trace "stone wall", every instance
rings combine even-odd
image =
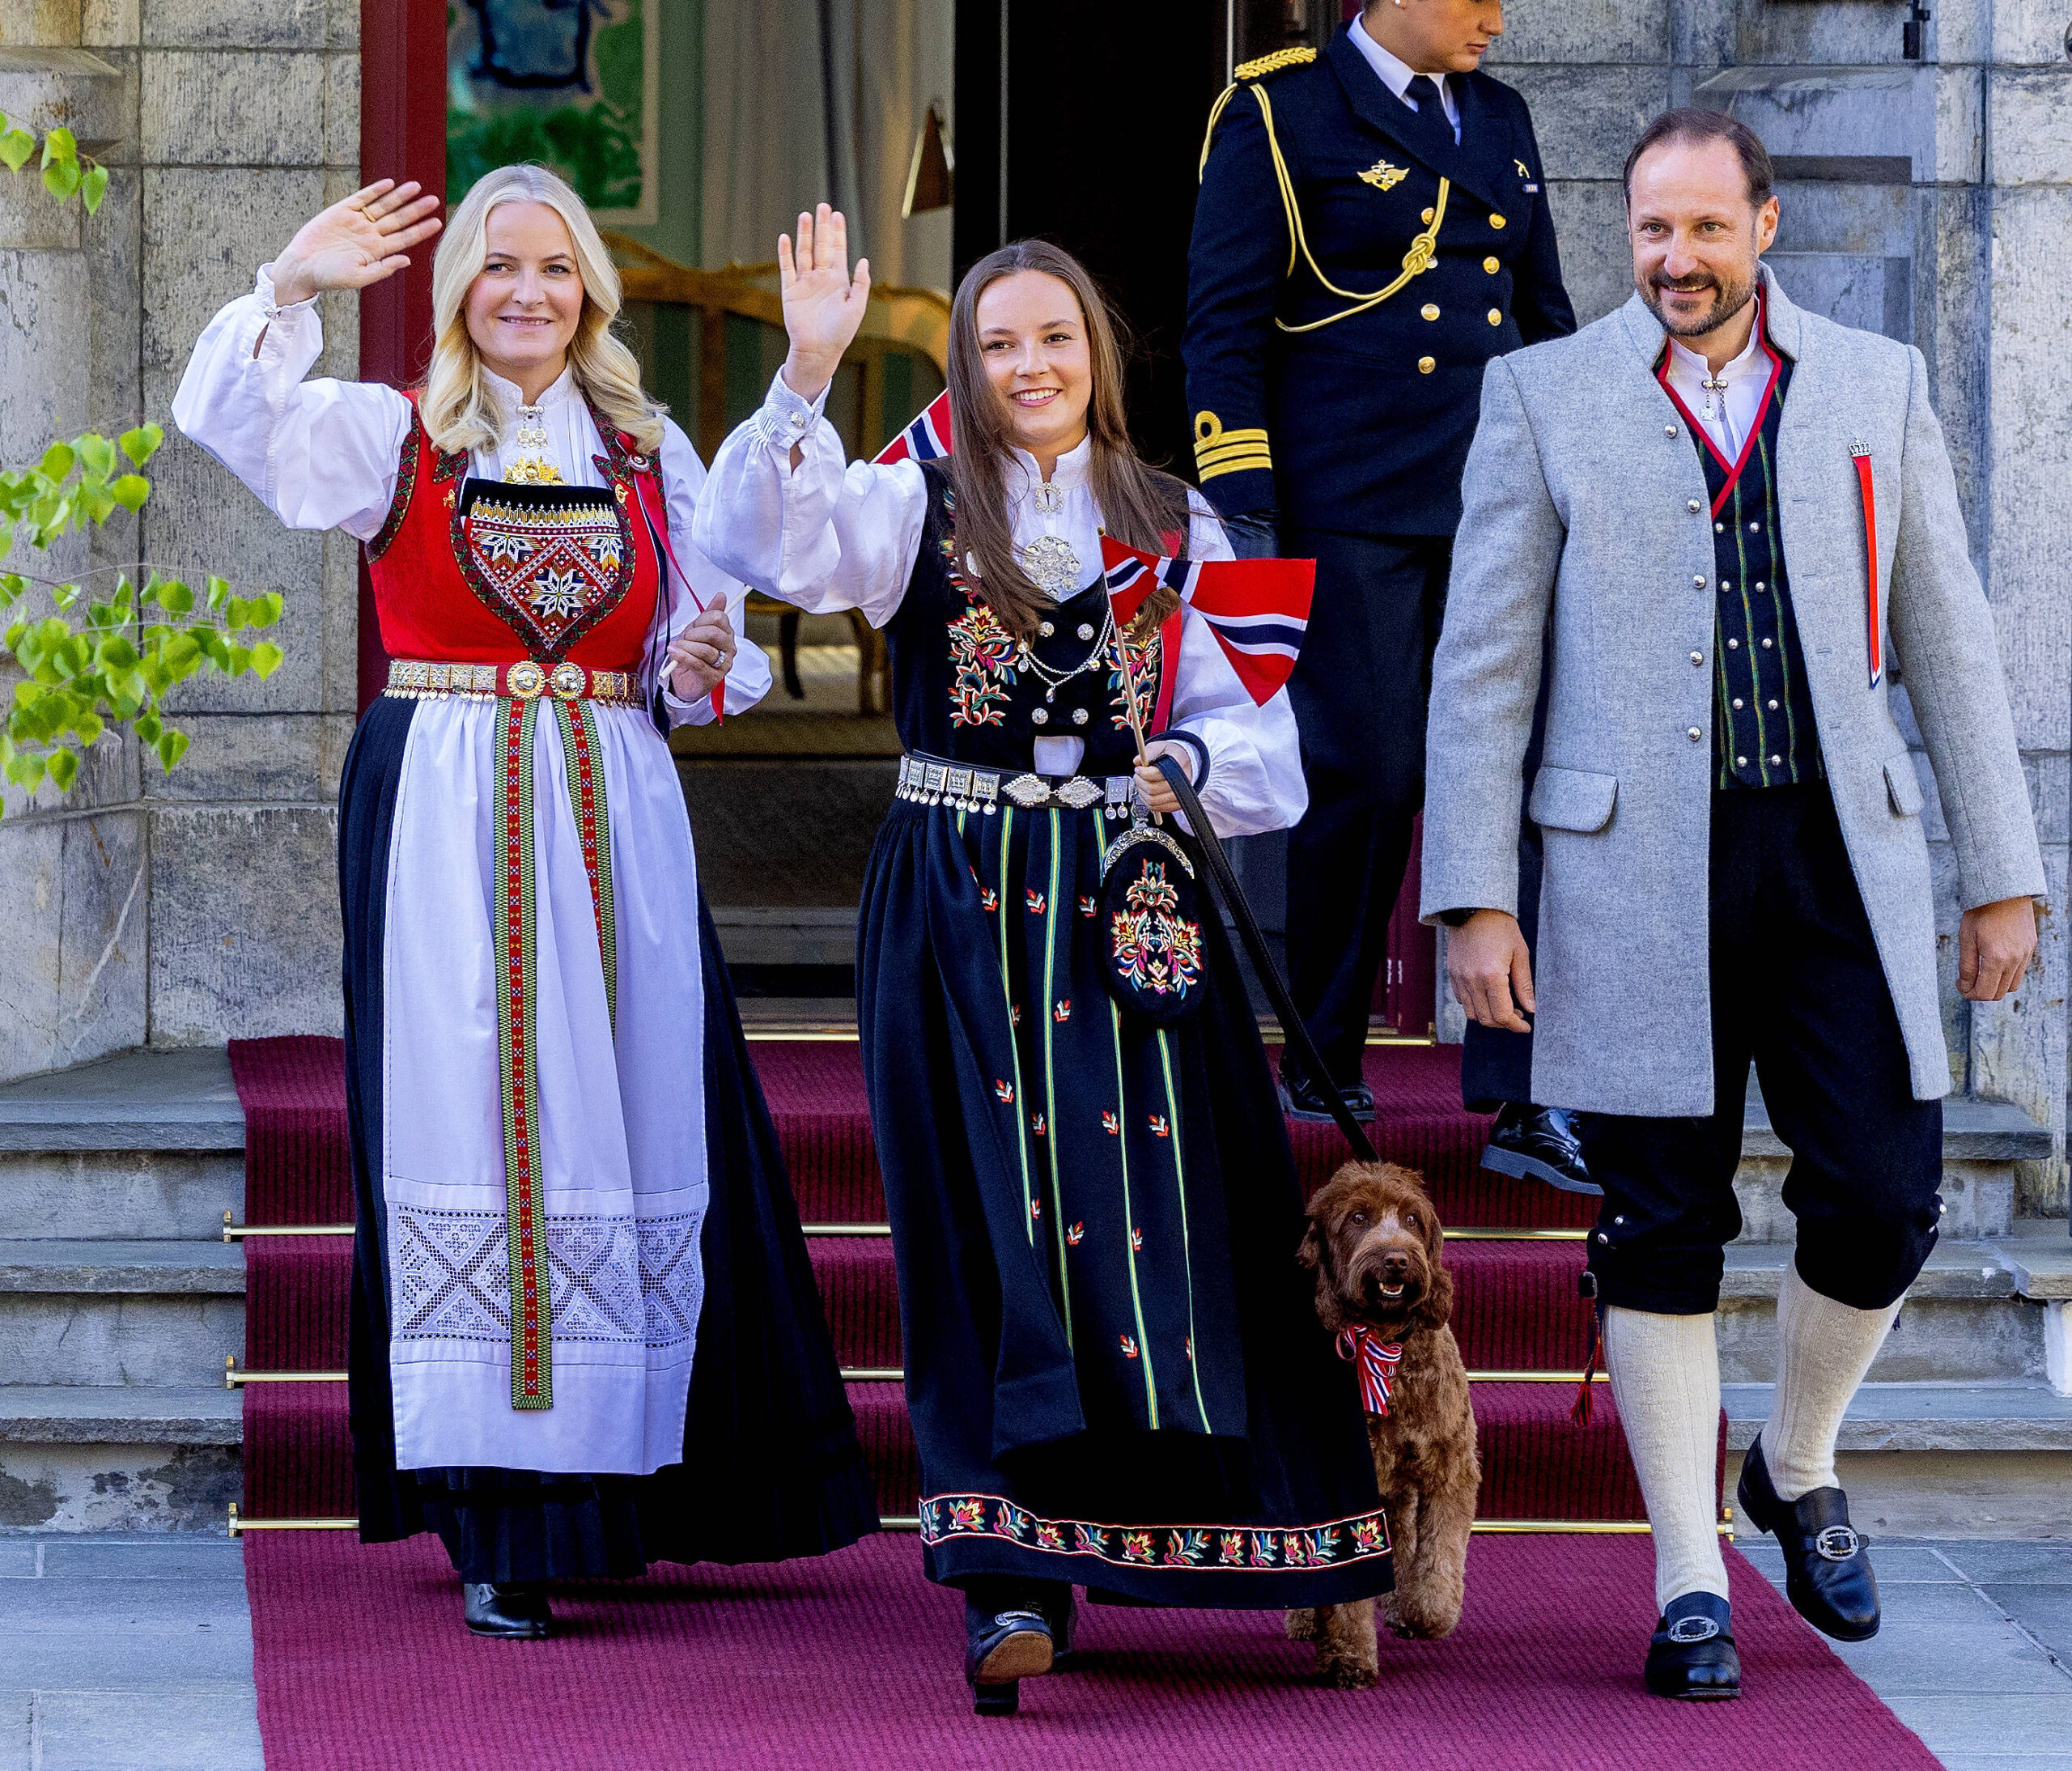
[[[59,560],[66,571],[142,558],[192,580],[214,570],[248,588],[278,588],[288,600],[280,639],[288,660],[270,681],[191,681],[172,703],[193,748],[171,777],[127,746],[104,740],[70,799],[9,797],[0,838],[0,1077],[54,1068],[128,1046],[218,1042],[229,1035],[338,1029],[338,936],[331,807],[355,706],[356,552],[342,538],[286,533],[223,470],[175,435],[151,468],[158,490],[138,520],[121,520]],[[32,457],[53,433],[120,429],[146,415],[166,426],[172,394],[198,330],[307,214],[356,186],[359,156],[358,0],[21,0],[0,7],[0,107],[42,128],[66,123],[113,168],[106,203],[92,219],[49,203],[32,177],[0,182],[0,463]],[[342,303],[325,313],[331,342],[321,371],[350,376],[356,364],[356,315]]]

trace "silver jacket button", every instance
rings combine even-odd
[[[1079,707],[1073,710],[1072,715],[1072,721],[1076,725],[1085,725],[1089,718],[1088,710],[1084,707]]]
[[[1695,499],[1688,501],[1687,508],[1692,514],[1699,513],[1703,508],[1700,501]]]
[[[1042,724],[1048,723],[1049,713],[1046,708],[1039,707],[1034,709],[1030,715],[1032,724]]]
[[[1695,575],[1693,580],[1694,587],[1701,590],[1707,587],[1708,580],[1704,575]]]
[[[1702,734],[1700,728],[1695,727],[1688,729],[1687,737],[1691,741],[1696,742],[1701,741]]]
[[[1089,641],[1095,637],[1095,630],[1090,623],[1081,623],[1076,629],[1077,638],[1082,641]]]

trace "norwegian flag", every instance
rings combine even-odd
[[[874,457],[876,465],[890,465],[906,459],[924,461],[939,459],[951,453],[951,428],[949,397],[946,389]]]
[[[1257,704],[1263,705],[1289,681],[1303,641],[1313,594],[1314,561],[1280,559],[1193,562],[1153,557],[1103,536],[1102,552],[1115,620],[1126,626],[1157,588],[1167,585],[1208,625],[1238,677]]]

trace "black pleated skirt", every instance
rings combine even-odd
[[[1105,987],[1106,949],[1123,938],[1100,904],[1102,845],[1119,828],[1091,811],[976,813],[898,801],[879,831],[861,914],[858,996],[864,1061],[898,1269],[908,1402],[921,1460],[923,1566],[931,1578],[956,1586],[999,1577],[1072,1582],[1129,1601],[1260,1609],[1344,1602],[1390,1590],[1391,1557],[1355,1378],[1316,1321],[1310,1278],[1296,1259],[1305,1221],[1283,1117],[1235,959],[1213,911],[1182,928],[1182,946],[1199,954],[1201,1010],[1166,1030],[1115,1008]]]
[[[382,1111],[382,958],[391,816],[414,702],[380,698],[362,720],[346,762],[341,802],[340,861],[344,920],[348,1108],[357,1207],[349,1387],[362,1540],[384,1543],[435,1530],[463,1579],[505,1582],[642,1574],[650,1561],[755,1562],[824,1554],[879,1528],[873,1496],[812,1272],[781,1152],[745,1044],[722,954],[701,894],[700,943],[705,1009],[703,1078],[710,1202],[702,1238],[705,1287],[686,1423],[684,1461],[648,1476],[554,1474],[483,1467],[397,1471],[388,1370],[389,1321],[378,1175],[367,1153],[379,1149]]]

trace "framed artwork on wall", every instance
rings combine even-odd
[[[570,180],[603,224],[649,225],[659,217],[660,13],[664,0],[447,0],[448,200],[456,202],[476,180],[496,166],[524,160],[546,164]]]

